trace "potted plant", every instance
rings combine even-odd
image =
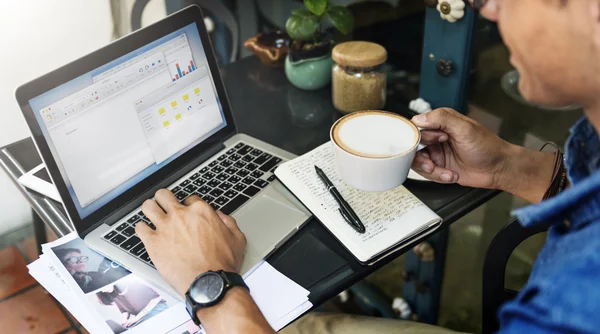
[[[333,64],[331,53],[334,43],[333,36],[324,32],[323,27],[324,21],[328,19],[336,30],[345,35],[351,33],[354,27],[354,19],[351,13],[346,7],[332,4],[330,0],[304,0],[305,8],[293,10],[290,17],[286,23],[286,29],[288,34],[293,40],[285,61],[285,72],[288,79],[293,85],[301,89],[310,90],[320,89],[331,82],[331,69]]]

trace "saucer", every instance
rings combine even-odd
[[[432,182],[431,180],[427,179],[414,171],[411,168],[408,175],[408,179],[414,180],[415,181],[428,182]]]

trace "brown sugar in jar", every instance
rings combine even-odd
[[[359,41],[353,41],[340,44],[335,47],[332,52],[332,57],[336,64],[332,68],[332,98],[334,106],[341,112],[347,113],[364,110],[374,110],[383,109],[386,101],[386,76],[381,69],[382,65],[387,59],[387,53],[384,47],[374,43]]]

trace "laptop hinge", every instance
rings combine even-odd
[[[187,164],[175,171],[169,176],[164,179],[160,182],[150,187],[133,200],[125,204],[101,221],[95,224],[90,228],[83,232],[80,236],[82,238],[103,224],[112,225],[141,205],[145,200],[153,197],[155,192],[159,189],[167,187],[192,170],[196,168],[225,148],[223,141],[221,143],[210,148]]]

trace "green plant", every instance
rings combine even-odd
[[[338,31],[345,35],[349,34],[354,29],[354,19],[350,11],[346,7],[332,4],[330,0],[304,0],[305,8],[294,10],[286,23],[286,30],[290,37],[295,40],[306,41],[312,41],[316,43],[320,40],[322,32],[322,23],[327,18]]]

